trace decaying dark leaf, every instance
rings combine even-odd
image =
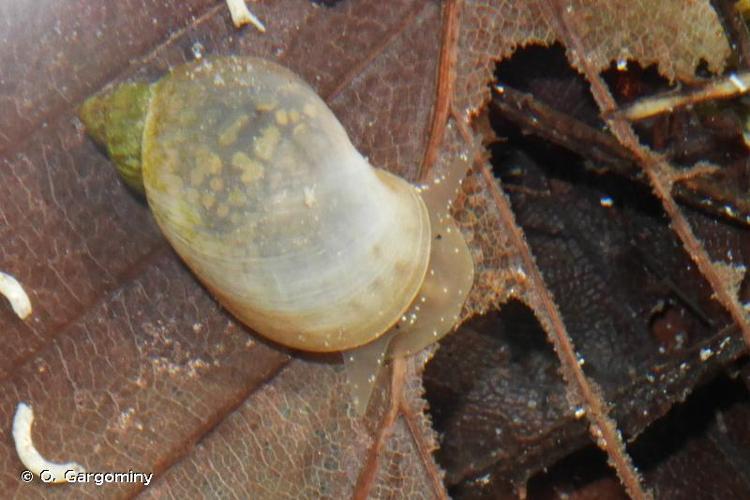
[[[744,352],[744,346],[726,313],[711,298],[711,293],[668,227],[658,205],[639,184],[609,175],[593,176],[567,153],[555,148],[545,156],[546,170],[531,158],[509,150],[519,147],[538,152],[541,145],[512,135],[497,151],[498,172],[510,194],[517,220],[523,228],[547,282],[556,297],[587,374],[601,385],[623,432],[634,437],[690,393],[692,388]],[[553,352],[541,342],[544,333],[529,311],[505,305],[499,317],[487,316],[468,324],[444,342],[424,374],[429,399],[436,408],[435,424],[444,437],[437,457],[447,469],[447,482],[462,491],[477,478],[524,481],[528,475],[549,466],[562,455],[587,442],[583,408],[569,405]],[[734,252],[743,251],[732,243],[741,231],[723,226],[724,236],[715,235]]]
[[[661,498],[744,498],[749,494],[747,445],[748,390],[742,381],[719,376],[715,381],[695,391],[685,403],[677,405],[641,437],[631,451],[646,477],[655,485],[657,496]],[[558,463],[546,473],[533,478],[529,484],[529,497],[542,498],[551,495],[567,495],[571,498],[627,498],[612,471],[607,471],[605,455],[598,450],[587,448]]]
[[[705,10],[699,22],[683,3],[661,2],[658,10],[635,21],[630,15],[636,11],[609,1],[583,8],[575,2],[552,2],[547,5],[525,4],[518,22],[514,16],[494,17],[495,26],[507,26],[508,37],[483,37],[488,31],[487,12],[499,13],[503,8],[488,9],[472,3],[467,9],[478,16],[476,27],[463,39],[472,54],[489,65],[499,51],[515,49],[519,32],[527,44],[561,42],[571,66],[583,74],[583,87],[576,81],[580,76],[555,74],[556,64],[544,59],[535,66],[542,70],[520,90],[512,87],[534,75],[534,64],[514,66],[521,74],[499,72],[502,86],[498,93],[521,90],[529,96],[553,108],[538,121],[514,110],[493,113],[512,124],[482,132],[490,140],[501,138],[492,163],[504,169],[503,189],[510,194],[513,210],[556,305],[552,307],[534,279],[533,264],[522,260],[516,276],[531,276],[531,280],[506,287],[493,287],[494,282],[509,283],[491,271],[483,275],[490,291],[477,287],[485,300],[494,292],[499,302],[515,295],[531,306],[558,351],[569,392],[570,414],[587,413],[595,441],[608,455],[630,495],[641,498],[650,494],[627,456],[611,416],[628,439],[634,439],[651,420],[688,395],[694,385],[745,351],[737,333],[747,330],[747,320],[738,300],[733,277],[744,271],[747,240],[744,229],[677,208],[668,191],[674,182],[699,176],[697,170],[680,173],[639,144],[640,139],[652,145],[655,137],[642,130],[638,139],[626,124],[608,118],[614,102],[608,92],[626,92],[631,100],[649,88],[609,87],[598,74],[612,64],[627,69],[629,59],[611,53],[612,47],[641,47],[640,55],[629,54],[643,67],[656,60],[648,53],[660,44],[639,45],[639,25],[657,18],[660,26],[678,22],[693,26],[692,35],[717,35],[714,55],[728,52],[717,17]],[[449,479],[457,480],[452,492],[467,497],[508,490],[507,481],[515,481],[522,492],[526,473],[546,466],[545,458],[556,459],[554,451],[576,444],[563,432],[556,433],[533,466],[538,443],[522,441],[523,432],[501,436],[509,421],[524,421],[522,411],[513,413],[494,403],[512,398],[498,369],[492,378],[477,372],[472,391],[452,403],[469,408],[465,413],[455,409],[442,429]],[[694,81],[701,50],[713,44],[704,38],[704,43],[681,47],[656,66],[663,75],[689,82]],[[502,197],[496,194],[484,204],[477,195],[468,204],[476,215],[464,219],[469,227],[486,227],[487,207],[498,206],[504,221]],[[427,384],[441,390],[440,351],[428,373]],[[477,74],[474,65],[459,74],[457,88],[478,89],[470,83]],[[574,123],[580,137],[594,137],[592,150],[582,143],[559,123]],[[481,254],[479,259],[513,258],[502,245],[480,245],[494,247],[497,257]],[[599,119],[602,114],[614,133],[615,144]],[[674,37],[676,30],[666,29],[650,36]],[[473,446],[475,452],[456,453],[457,446]],[[500,457],[518,457],[523,450],[523,459],[509,464]],[[715,71],[723,66],[724,58],[708,63]],[[695,3],[690,8],[711,10],[709,3]],[[601,162],[602,148],[613,156],[609,162]],[[484,398],[491,403],[478,412],[476,406]],[[580,93],[590,85],[594,99]],[[704,142],[703,155],[716,154]],[[598,31],[599,26],[610,26],[608,36]],[[740,151],[729,158],[744,159],[747,153]],[[549,397],[545,409],[560,405]],[[468,91],[469,99],[488,100]],[[561,122],[556,112],[571,115]],[[686,270],[693,274],[679,285]],[[674,352],[675,340],[685,352]],[[705,127],[693,137],[711,132]],[[596,269],[608,269],[598,279]],[[672,129],[669,139],[681,137]],[[446,356],[462,356],[452,349]],[[547,141],[569,148],[552,147]],[[484,181],[492,182],[485,169]]]

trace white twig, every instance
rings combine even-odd
[[[742,72],[738,73],[732,73],[727,77],[717,79],[708,83],[703,87],[686,94],[669,94],[643,98],[631,105],[615,113],[631,121],[640,120],[665,113],[669,113],[678,108],[709,100],[734,98],[747,93],[750,88],[750,72]]]
[[[32,307],[28,296],[19,282],[13,277],[0,271],[0,294],[4,295],[9,301],[15,313],[23,320],[30,315],[32,311]]]
[[[235,27],[239,28],[247,24],[251,24],[261,32],[265,32],[266,29],[263,23],[250,11],[245,2],[245,0],[225,0],[230,11],[230,15],[235,26]]]
[[[43,457],[34,446],[31,435],[31,430],[34,417],[32,407],[23,402],[19,402],[13,421],[12,433],[17,453],[24,466],[35,475],[41,477],[44,482],[57,483],[66,482],[66,472],[73,471],[77,473],[85,472],[83,467],[75,462],[61,463],[50,462]]]

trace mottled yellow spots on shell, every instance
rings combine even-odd
[[[278,104],[274,101],[263,101],[256,103],[256,110],[260,112],[269,112],[275,109]]]
[[[286,110],[282,109],[280,109],[275,112],[275,116],[276,122],[277,123],[282,126],[287,125],[288,121],[288,116]]]
[[[259,170],[249,170],[244,172],[241,176],[241,181],[246,185],[250,185],[255,184],[256,180],[260,179],[264,177],[264,171],[262,168]]]
[[[209,184],[210,188],[215,192],[217,192],[223,190],[224,186],[224,182],[222,178],[218,177],[214,177],[210,180]]]
[[[165,151],[164,157],[163,162],[164,160],[164,167],[166,171],[172,172],[176,172],[179,167],[179,157],[175,151]]]
[[[233,188],[229,195],[227,199],[230,205],[237,207],[241,206],[247,203],[248,198],[246,194],[239,188]]]
[[[246,184],[250,184],[259,179],[263,178],[264,174],[264,168],[261,163],[250,158],[249,156],[242,152],[237,152],[232,155],[231,162],[232,166],[241,171],[241,181]]]
[[[170,194],[175,195],[181,192],[184,188],[184,184],[182,178],[176,175],[167,173],[162,176],[162,180],[164,184],[164,188],[166,192]]]
[[[216,201],[216,199],[214,195],[209,193],[206,193],[201,196],[201,203],[205,209],[209,210],[212,208]]]
[[[248,115],[243,114],[239,116],[219,134],[218,141],[219,145],[224,147],[229,146],[235,143],[242,128],[246,126],[250,119]]]
[[[199,147],[195,154],[195,161],[196,165],[212,175],[216,175],[220,174],[223,168],[223,164],[220,156],[214,152],[204,147]]]
[[[229,213],[230,209],[228,205],[224,203],[220,203],[222,204],[219,204],[216,210],[217,215],[221,218],[225,218]]]
[[[300,123],[295,126],[292,131],[292,135],[296,138],[301,139],[304,133],[305,134],[308,132],[309,128],[305,123]]]
[[[254,147],[254,151],[257,157],[263,160],[270,160],[272,157],[281,138],[281,133],[279,128],[274,125],[269,125],[261,131],[260,136],[255,141],[253,147]]]

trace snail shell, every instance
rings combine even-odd
[[[85,102],[80,115],[91,135],[106,147],[129,185],[143,189],[158,225],[180,256],[227,309],[251,328],[278,343],[307,351],[344,351],[371,342],[400,321],[406,331],[433,289],[454,304],[444,318],[433,320],[426,339],[403,343],[398,352],[411,352],[437,339],[453,326],[472,281],[473,269],[468,250],[447,212],[449,196],[433,196],[429,213],[420,190],[395,175],[374,168],[356,151],[336,117],[310,87],[292,72],[272,62],[252,57],[219,57],[182,65],[154,84],[127,84]],[[449,256],[442,272],[428,266],[436,251]],[[450,243],[433,244],[436,226],[452,234]],[[460,288],[444,286],[454,273],[444,269],[457,263]],[[443,280],[436,285],[433,281],[436,274]],[[431,285],[423,287],[426,274]]]

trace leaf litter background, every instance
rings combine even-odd
[[[4,432],[0,446],[2,489],[16,497],[100,497],[216,495],[247,497],[497,497],[527,491],[531,497],[626,495],[614,471],[606,467],[608,455],[633,496],[682,497],[741,497],[750,495],[747,377],[741,331],[748,323],[716,301],[717,289],[699,273],[648,184],[643,152],[612,139],[601,120],[602,95],[588,89],[599,73],[620,103],[669,88],[670,82],[694,83],[716,72],[746,68],[748,36],[727,2],[523,2],[339,1],[323,5],[297,0],[263,1],[251,6],[270,28],[265,35],[232,27],[222,2],[66,2],[51,0],[32,9],[25,1],[0,5],[3,46],[0,50],[0,268],[18,277],[32,296],[34,315],[24,324],[1,306],[0,410]],[[450,166],[461,151],[477,160],[455,210],[475,257],[478,275],[463,317],[469,320],[439,348],[423,375],[433,419],[425,417],[421,370],[431,351],[385,373],[365,419],[356,418],[349,407],[345,376],[334,360],[288,353],[253,336],[221,310],[176,258],[156,229],[144,204],[127,191],[81,129],[74,112],[86,97],[108,84],[132,78],[155,78],[196,54],[262,54],[298,71],[329,102],[357,145],[373,162],[414,180]],[[686,110],[636,126],[639,139],[672,161],[669,180],[701,160],[715,163],[719,172],[674,184],[681,209],[713,262],[744,265],[749,251],[744,218],[748,176],[736,110],[727,106],[705,112]],[[35,410],[34,440],[46,458],[79,461],[89,470],[154,471],[158,477],[146,491],[134,485],[49,487],[19,482],[20,467],[9,432],[17,401],[31,402]],[[636,442],[628,449],[643,479],[633,472],[615,429]],[[741,302],[746,291],[726,278],[720,288]],[[490,94],[494,78],[508,87],[504,94]],[[480,155],[467,144],[475,137],[485,144]],[[628,71],[616,71],[616,61],[629,59]],[[435,134],[448,114],[445,135]]]

